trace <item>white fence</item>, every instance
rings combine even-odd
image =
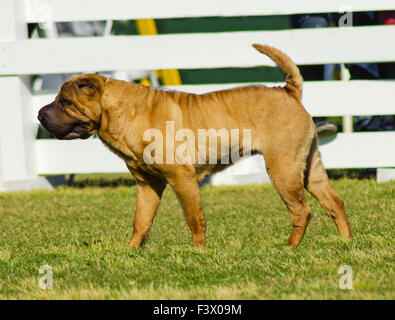
[[[279,48],[289,54],[297,64],[351,63],[364,62],[386,62],[395,61],[395,26],[353,27],[266,31],[233,32],[144,36],[117,36],[73,38],[27,39],[27,22],[75,21],[214,16],[275,15],[320,12],[395,10],[395,2],[391,0],[354,0],[351,7],[343,0],[322,1],[310,0],[297,1],[289,0],[276,1],[248,0],[186,1],[180,0],[156,1],[112,0],[59,1],[53,0],[1,0],[0,6],[0,190],[25,189],[47,186],[45,180],[37,175],[48,174],[101,172],[126,172],[125,164],[109,151],[96,139],[68,141],[35,140],[38,124],[36,119],[37,109],[53,100],[55,93],[33,95],[25,83],[26,75],[39,74],[118,70],[148,70],[174,68],[207,68],[273,65],[269,60],[251,48],[252,43],[266,43]],[[323,81],[319,82],[304,82],[304,105],[313,116],[387,115],[395,113],[395,81]],[[349,133],[340,134],[321,146],[325,167],[332,168],[395,167],[395,132]],[[242,183],[252,175],[262,180],[262,158],[256,158],[250,166],[241,164],[218,175],[214,183]],[[220,85],[178,86],[179,91],[203,92],[230,86]]]

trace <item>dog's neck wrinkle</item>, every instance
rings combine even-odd
[[[123,117],[128,112],[129,119],[134,117],[143,112],[146,112],[149,107],[153,104],[154,97],[157,91],[154,88],[135,83],[112,79],[108,79],[105,84],[104,91],[102,98],[102,106],[103,110],[107,110],[113,113],[121,112]]]
[[[137,157],[135,155],[128,147],[122,136],[129,130],[125,127],[132,122],[137,116],[144,101],[151,90],[147,87],[133,83],[112,79],[108,79],[105,84],[102,100],[102,107],[101,120],[98,132],[100,139],[114,152],[126,160],[131,160]]]
[[[124,121],[121,121],[122,117],[122,113],[116,112],[104,110],[102,112],[101,119],[100,128],[99,126],[98,132],[99,136],[104,140],[103,138],[119,137],[122,136],[122,132],[124,132]],[[112,121],[112,118],[118,118],[118,121]]]
[[[126,161],[137,161],[137,157],[133,151],[128,146],[125,135],[128,131],[126,127],[128,122],[127,117],[122,113],[122,109],[113,110],[113,109],[106,110],[104,109],[101,116],[101,122],[98,131],[99,138],[116,154],[122,158]],[[113,121],[115,117],[117,120]]]
[[[141,166],[141,161],[135,152],[139,154],[139,150],[134,150],[128,141],[128,135],[134,123],[138,123],[138,119],[142,117],[145,113],[149,113],[155,102],[156,90],[150,87],[147,87],[133,83],[128,83],[109,79],[106,83],[117,82],[117,88],[112,89],[111,86],[105,87],[102,100],[102,109],[100,126],[98,130],[98,134],[100,138],[109,149],[120,157],[125,160],[128,165],[136,168]]]
[[[98,131],[98,134],[100,138],[110,149],[112,151],[127,162],[133,161],[137,161],[138,160],[136,155],[128,147],[126,141],[122,138],[118,137],[114,134],[108,131]]]

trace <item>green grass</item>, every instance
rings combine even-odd
[[[132,250],[127,248],[131,235],[134,208],[136,203],[136,187],[105,183],[60,188],[53,191],[37,191],[0,194],[0,299],[255,299],[395,299],[394,268],[394,240],[395,182],[378,184],[372,180],[359,180],[343,179],[334,182],[335,187],[345,200],[354,236],[352,244],[338,238],[334,224],[310,195],[309,200],[314,216],[300,247],[294,249],[285,247],[291,228],[291,222],[285,207],[272,186],[218,187],[204,187],[201,191],[207,224],[207,245],[204,250],[193,247],[190,233],[173,192],[168,188],[165,193],[149,239],[142,249]],[[39,267],[46,264],[53,268],[53,290],[43,290],[38,287]],[[340,290],[338,269],[343,264],[353,268],[353,290]]]

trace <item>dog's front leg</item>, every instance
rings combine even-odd
[[[134,174],[137,181],[137,202],[134,220],[134,233],[129,246],[132,248],[140,245],[148,235],[152,225],[163,192],[166,186],[166,182],[154,177],[147,177],[137,176]]]
[[[179,200],[183,210],[185,218],[192,232],[193,240],[194,244],[199,247],[204,247],[205,243],[205,221],[202,208],[198,182],[194,167],[190,168],[185,168],[176,171],[176,173],[170,175],[166,178],[175,192]]]

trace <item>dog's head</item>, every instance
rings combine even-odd
[[[79,138],[86,139],[96,132],[100,125],[101,113],[102,112],[101,99],[104,89],[106,78],[103,76],[95,74],[85,74],[73,78],[63,84],[60,91],[53,102],[45,106],[39,110],[38,118],[45,129],[54,134],[57,139],[75,139]]]

